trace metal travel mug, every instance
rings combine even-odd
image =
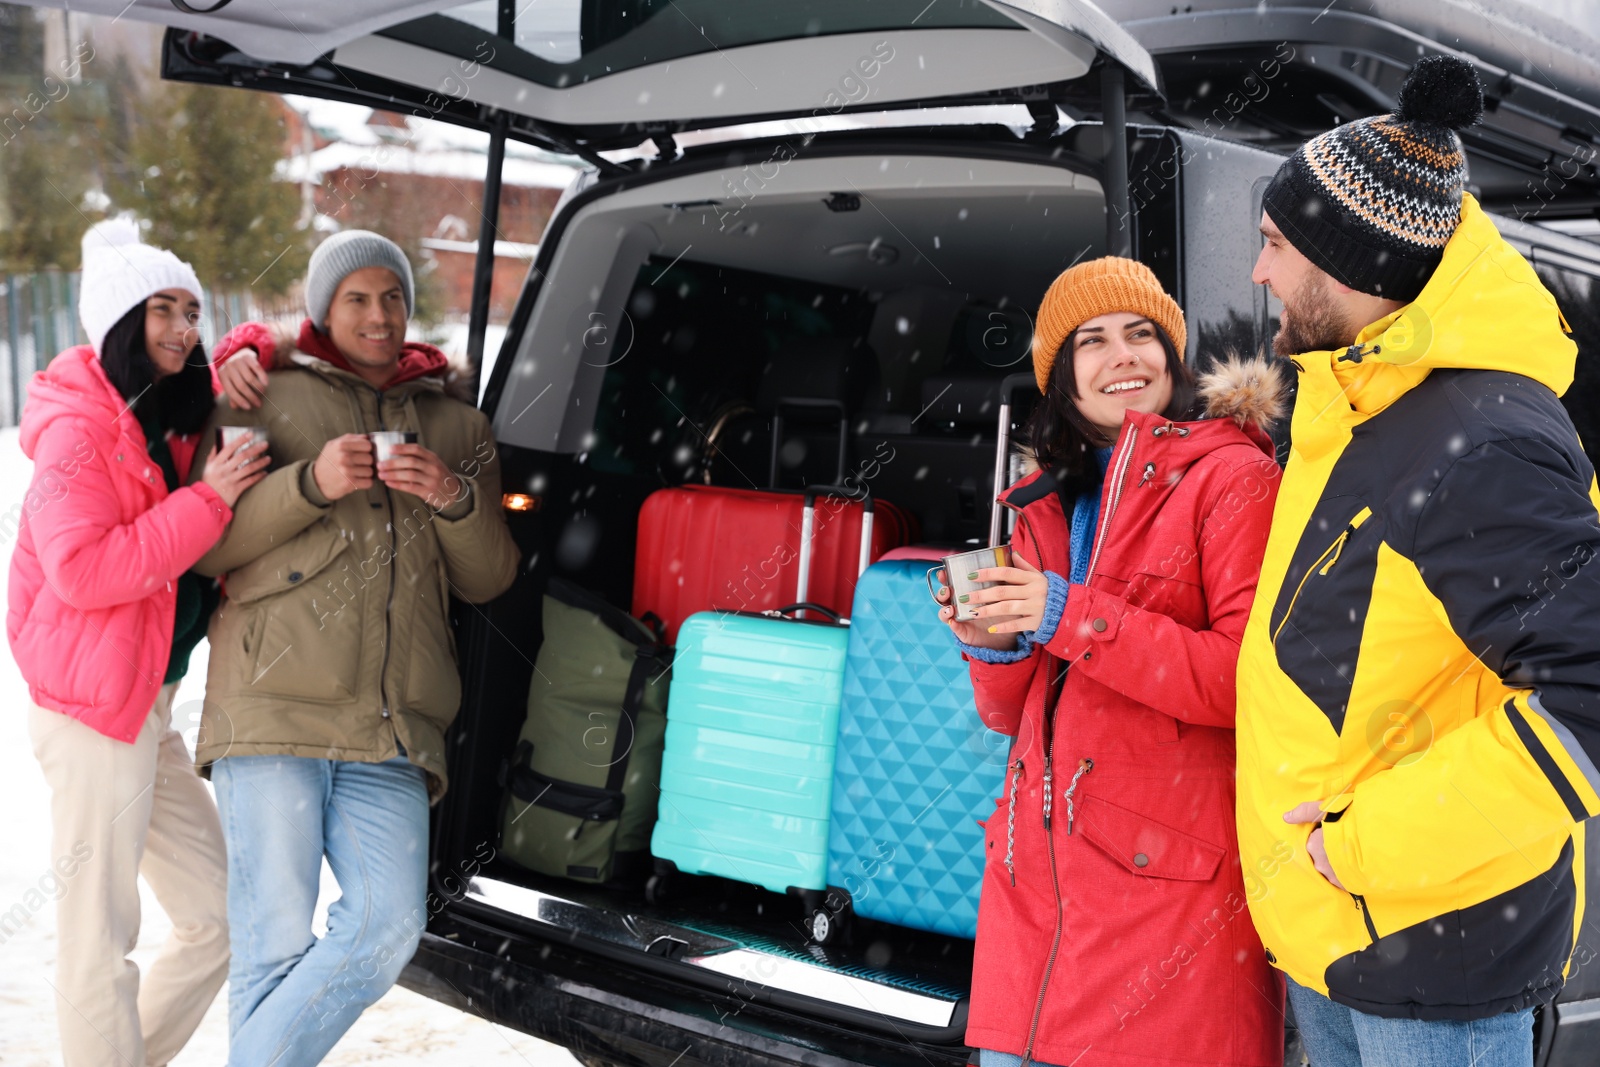
[[[217,431],[217,439],[218,447],[225,449],[241,438],[250,438],[254,441],[264,443],[269,441],[269,435],[266,427],[258,426],[218,426]]]
[[[1012,566],[1009,546],[999,545],[944,557],[940,565],[927,571],[926,578],[931,594],[935,592],[934,577],[941,568],[945,571],[952,596],[951,605],[956,609],[956,620],[971,621],[976,618],[976,605],[962,602],[961,598],[981,589],[986,589],[1002,583],[971,580],[966,576],[984,568]]]
[[[418,433],[414,431],[378,431],[366,434],[374,446],[374,463],[382,462],[393,458],[393,447],[399,444],[418,444]]]

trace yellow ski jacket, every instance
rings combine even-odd
[[[1302,355],[1291,448],[1238,668],[1238,811],[1241,854],[1252,915],[1270,959],[1296,981],[1356,1009],[1387,1017],[1471,1020],[1550,1001],[1559,991],[1573,951],[1584,897],[1581,821],[1600,811],[1600,495],[1572,424],[1558,400],[1573,379],[1576,353],[1554,299],[1470,196],[1465,196],[1461,222],[1431,280],[1413,303],[1363,329],[1350,349]],[[1303,801],[1324,801],[1324,841],[1342,891],[1316,873],[1304,848],[1312,826],[1285,824],[1282,816]]]

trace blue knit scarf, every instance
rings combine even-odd
[[[1108,447],[1094,450],[1101,476],[1092,487],[1079,495],[1074,504],[1070,521],[1070,538],[1069,547],[1070,571],[1068,579],[1071,584],[1084,584],[1087,580],[1093,542],[1098,524],[1102,483],[1111,458],[1112,449]]]

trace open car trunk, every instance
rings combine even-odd
[[[640,507],[653,490],[685,483],[796,488],[872,462],[871,489],[917,519],[922,543],[987,544],[1000,381],[1029,366],[1030,315],[1049,280],[1074,260],[1127,251],[1149,265],[1190,315],[1191,359],[1226,342],[1253,349],[1272,335],[1267,294],[1247,284],[1262,185],[1278,161],[1250,145],[1285,151],[1327,125],[1386,108],[1413,55],[1482,42],[1483,33],[1427,36],[1379,17],[1462,5],[1376,0],[1351,13],[1290,3],[1219,0],[1176,6],[1142,0],[1117,8],[1138,39],[1086,0],[498,0],[282,6],[245,0],[185,10],[166,0],[70,0],[74,9],[169,24],[162,69],[168,78],[346,100],[490,131],[483,232],[494,232],[500,157],[507,137],[578,155],[597,169],[554,218],[487,389],[523,571],[511,592],[487,607],[455,605],[466,695],[452,739],[452,791],[435,811],[429,932],[406,980],[456,1005],[630,1064],[961,1064],[972,946],[965,940],[862,921],[841,945],[808,944],[801,901],[730,881],[682,877],[653,900],[637,884],[602,889],[529,873],[500,856],[504,762],[514,747],[541,651],[541,597],[557,574],[629,605]],[[1564,179],[1530,192],[1564,212],[1588,212],[1596,177],[1582,50],[1551,68],[1554,84],[1481,62],[1492,112],[1468,138],[1475,176],[1508,207],[1532,175]],[[751,137],[744,122],[971,104],[1024,105],[1021,126],[833,133],[681,152],[684,131]],[[834,424],[796,421],[774,442],[776,400],[825,385],[851,413],[842,458]],[[1541,1058],[1586,1063],[1595,1000],[1558,1004],[1564,1038],[1541,1026]],[[1538,265],[1563,268],[1587,297],[1593,257],[1523,226]],[[474,299],[472,358],[482,352],[494,243],[483,240]],[[1503,19],[1483,31],[1526,61],[1525,39]],[[1124,140],[1123,103],[1164,126]],[[1586,999],[1598,989],[1592,964],[1568,988]],[[1149,47],[1178,88],[1168,105]],[[996,794],[1006,740],[974,739],[993,748]]]
[[[1086,162],[1062,151],[1056,164],[1007,158],[992,146],[961,156],[908,136],[903,150],[839,137],[836,149],[813,144],[803,158],[784,158],[784,142],[739,149],[751,165],[715,165],[655,181],[618,182],[581,194],[557,220],[512,328],[521,339],[502,354],[488,388],[508,493],[524,493],[527,509],[510,515],[526,563],[516,588],[485,611],[465,610],[470,691],[454,756],[453,791],[435,853],[444,868],[496,850],[504,811],[499,767],[513,748],[537,674],[542,593],[555,574],[629,605],[640,505],[654,490],[687,482],[790,488],[834,480],[839,463],[836,420],[788,420],[774,460],[772,415],[784,394],[832,392],[850,414],[845,468],[917,519],[921,541],[957,546],[988,543],[1000,381],[1030,369],[1031,315],[1048,283],[1071,262],[1104,254],[1105,196]],[[972,942],[857,919],[851,939],[825,948],[808,942],[802,900],[721,879],[677,876],[654,903],[639,884],[608,890],[529,873],[494,853],[456,908],[498,927],[585,947],[611,959],[713,989],[730,988],[816,1018],[959,1047],[971,968]],[[992,754],[993,796],[1000,795],[1007,741],[973,719],[973,741]],[[745,181],[761,183],[756,195],[735,195]]]
[[[524,571],[512,591],[486,607],[455,605],[465,698],[452,738],[452,792],[436,811],[430,858],[437,902],[422,956],[431,994],[471,1004],[451,983],[450,938],[473,960],[493,952],[551,984],[610,972],[651,991],[646,1006],[613,1009],[610,1025],[641,1026],[669,1011],[706,1041],[687,1062],[856,1063],[961,1063],[971,942],[861,921],[851,939],[825,949],[805,942],[801,901],[732,882],[684,877],[649,902],[637,885],[606,890],[534,875],[499,857],[504,762],[514,749],[541,649],[541,597],[556,574],[628,606],[641,504],[653,490],[689,482],[790,488],[827,481],[873,457],[872,493],[909,511],[926,543],[988,543],[999,381],[1028,365],[1032,311],[1053,276],[1079,258],[1134,250],[1139,240],[1128,198],[1125,105],[1160,102],[1160,78],[1147,52],[1089,0],[551,0],[545,3],[356,0],[314,9],[237,0],[199,9],[158,0],[73,0],[76,8],[168,24],[162,74],[175,80],[313,95],[453,122],[491,133],[482,232],[494,233],[504,144],[512,138],[581,157],[595,168],[552,221],[486,390]],[[824,135],[825,152],[811,136],[684,152],[681,133],[763,120],[832,119],[852,112],[1010,104],[1018,125]],[[576,1046],[623,1047],[523,1013],[541,994],[516,995],[497,984],[483,989],[498,1016]],[[837,423],[794,419],[774,442],[776,401],[825,387],[850,416],[842,455]],[[492,277],[493,241],[480,241],[468,359],[480,360]],[[1172,234],[1158,247],[1136,249],[1176,288]],[[652,1033],[632,1059],[654,1063],[664,1040]],[[723,1021],[707,1033],[694,1028],[709,1003]],[[1006,744],[992,739],[997,794]],[[726,1018],[758,1004],[736,1027]]]

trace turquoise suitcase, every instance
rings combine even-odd
[[[783,893],[792,890],[818,892],[826,889],[832,781],[849,629],[824,609],[802,604],[768,614],[701,612],[689,616],[680,627],[668,703],[658,819],[651,843],[652,854],[686,873],[716,875]],[[799,570],[804,583],[816,491],[808,490]],[[870,519],[863,526],[863,542],[871,537]],[[806,618],[791,618],[795,608],[805,609]]]
[[[686,873],[719,875],[779,892],[826,888],[831,789],[848,630],[835,623],[707,612],[693,614],[681,626],[669,700],[658,819],[651,852]]]

